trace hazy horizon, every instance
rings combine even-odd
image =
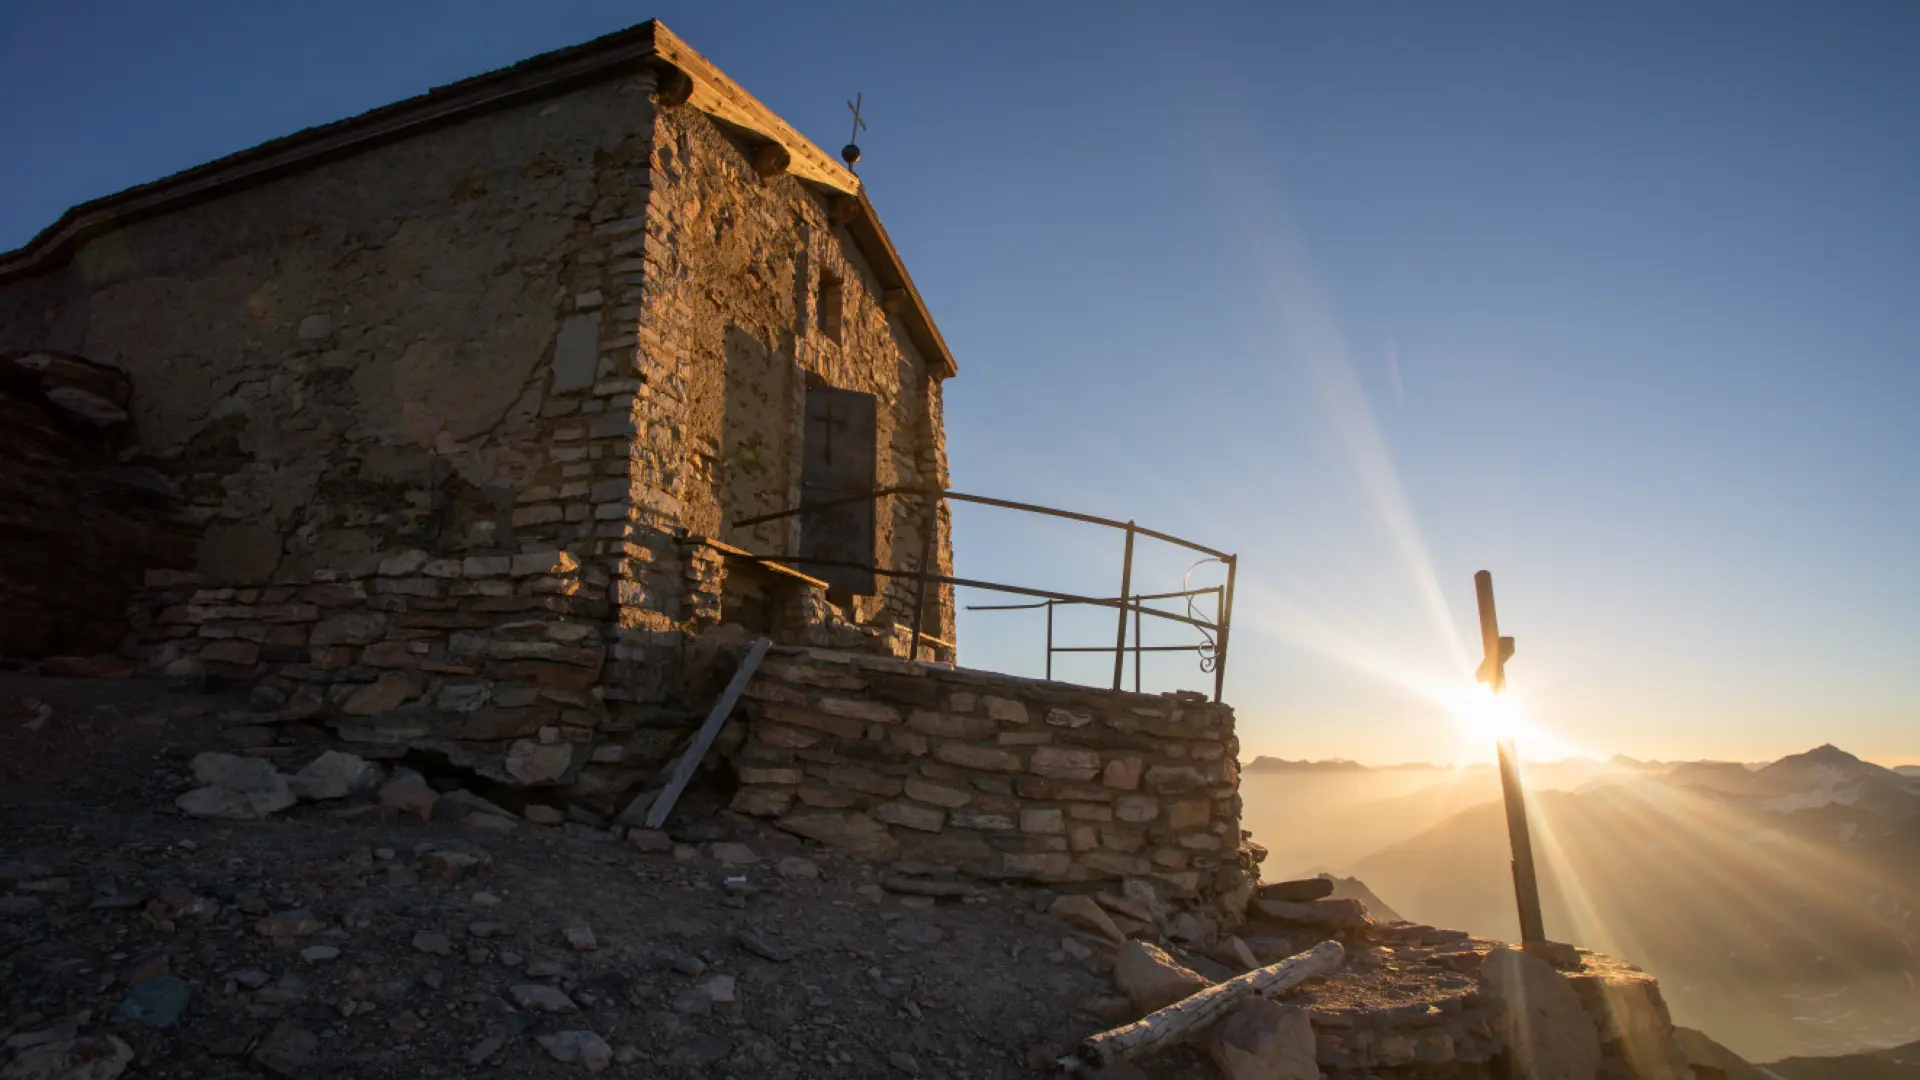
[[[1352,764],[1375,770],[1390,771],[1397,769],[1426,767],[1438,770],[1490,767],[1495,763],[1490,749],[1485,759],[1446,762],[1411,759],[1384,759],[1374,760],[1341,756],[1322,758],[1301,758],[1275,754],[1242,754],[1243,769],[1262,757],[1311,764]],[[1759,766],[1830,744],[1816,743],[1769,757],[1748,759],[1717,756],[1694,758],[1639,758],[1632,755],[1618,755],[1645,764],[1669,764],[1712,762]],[[1615,755],[1602,757],[1573,754],[1556,756],[1530,755],[1523,752],[1520,759],[1527,765],[1553,765],[1584,761],[1605,764]],[[1863,754],[1852,754],[1863,761],[1887,768],[1920,767],[1920,758],[1877,759]],[[1838,746],[1841,750],[1853,753],[1848,747]]]

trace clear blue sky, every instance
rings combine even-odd
[[[829,7],[711,3],[176,3],[10,0],[0,18],[0,249],[18,245],[73,203],[656,15],[829,151],[846,139],[845,98],[866,94],[863,177],[963,367],[948,393],[955,487],[1134,519],[1242,554],[1239,620],[1228,687],[1248,753],[1389,760],[1485,756],[1417,686],[1464,681],[1473,659],[1472,571],[1494,570],[1506,628],[1520,639],[1512,683],[1536,721],[1579,748],[1647,757],[1770,757],[1829,740],[1878,760],[1920,760],[1920,61],[1920,6],[1902,3],[1483,6],[1410,4],[1136,8],[1100,4]],[[962,511],[957,557],[967,575],[1110,594],[1119,585],[1115,537]],[[962,623],[964,659],[977,666],[1038,670],[1038,616],[974,614]],[[1139,587],[1176,588],[1184,562],[1144,551]],[[1105,619],[1074,625],[1088,645],[1112,641]],[[1181,669],[1163,659],[1148,681],[1168,686]]]

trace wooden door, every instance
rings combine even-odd
[[[875,488],[877,473],[877,400],[873,394],[827,388],[809,388],[806,394],[802,479],[802,503],[813,503],[869,493]],[[804,559],[874,566],[876,557],[875,502],[863,500],[804,514],[801,519],[800,555]],[[802,561],[800,570],[828,582],[832,592],[872,596],[876,591],[876,577],[871,571]]]

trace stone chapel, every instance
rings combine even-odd
[[[0,255],[0,658],[117,654],[187,684],[248,688],[259,718],[366,758],[415,764],[499,798],[616,814],[689,743],[750,638],[774,642],[717,744],[732,808],[826,843],[873,853],[908,852],[985,876],[1079,882],[1147,876],[1183,896],[1250,895],[1252,849],[1242,847],[1232,709],[1201,694],[1141,695],[955,668],[953,588],[915,577],[923,568],[953,580],[941,388],[957,366],[857,177],[655,21],[260,146],[75,208],[21,249]]]
[[[288,676],[367,663],[354,650],[388,644],[380,678],[334,701],[351,682],[326,687],[329,708],[392,706],[501,698],[603,689],[601,707],[673,697],[671,654],[685,633],[719,621],[901,653],[910,632],[912,588],[832,563],[914,566],[922,552],[927,500],[901,497],[743,528],[732,522],[822,497],[894,486],[944,487],[941,386],[956,364],[857,178],[656,21],[275,141],[73,209],[22,249],[0,256],[0,349],[40,371],[92,362],[123,371],[131,385],[115,455],[153,471],[178,494],[166,514],[193,542],[121,554],[109,572],[139,572],[151,620],[134,628],[155,667]],[[922,658],[951,659],[954,632],[949,589],[925,605]],[[739,558],[742,554],[819,558],[819,569],[797,573]],[[951,573],[950,540],[943,522],[931,547],[940,572]]]

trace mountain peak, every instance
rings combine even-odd
[[[1782,762],[1793,761],[1841,765],[1861,765],[1865,763],[1855,756],[1829,743],[1825,743],[1815,748],[1800,754],[1781,759]]]

